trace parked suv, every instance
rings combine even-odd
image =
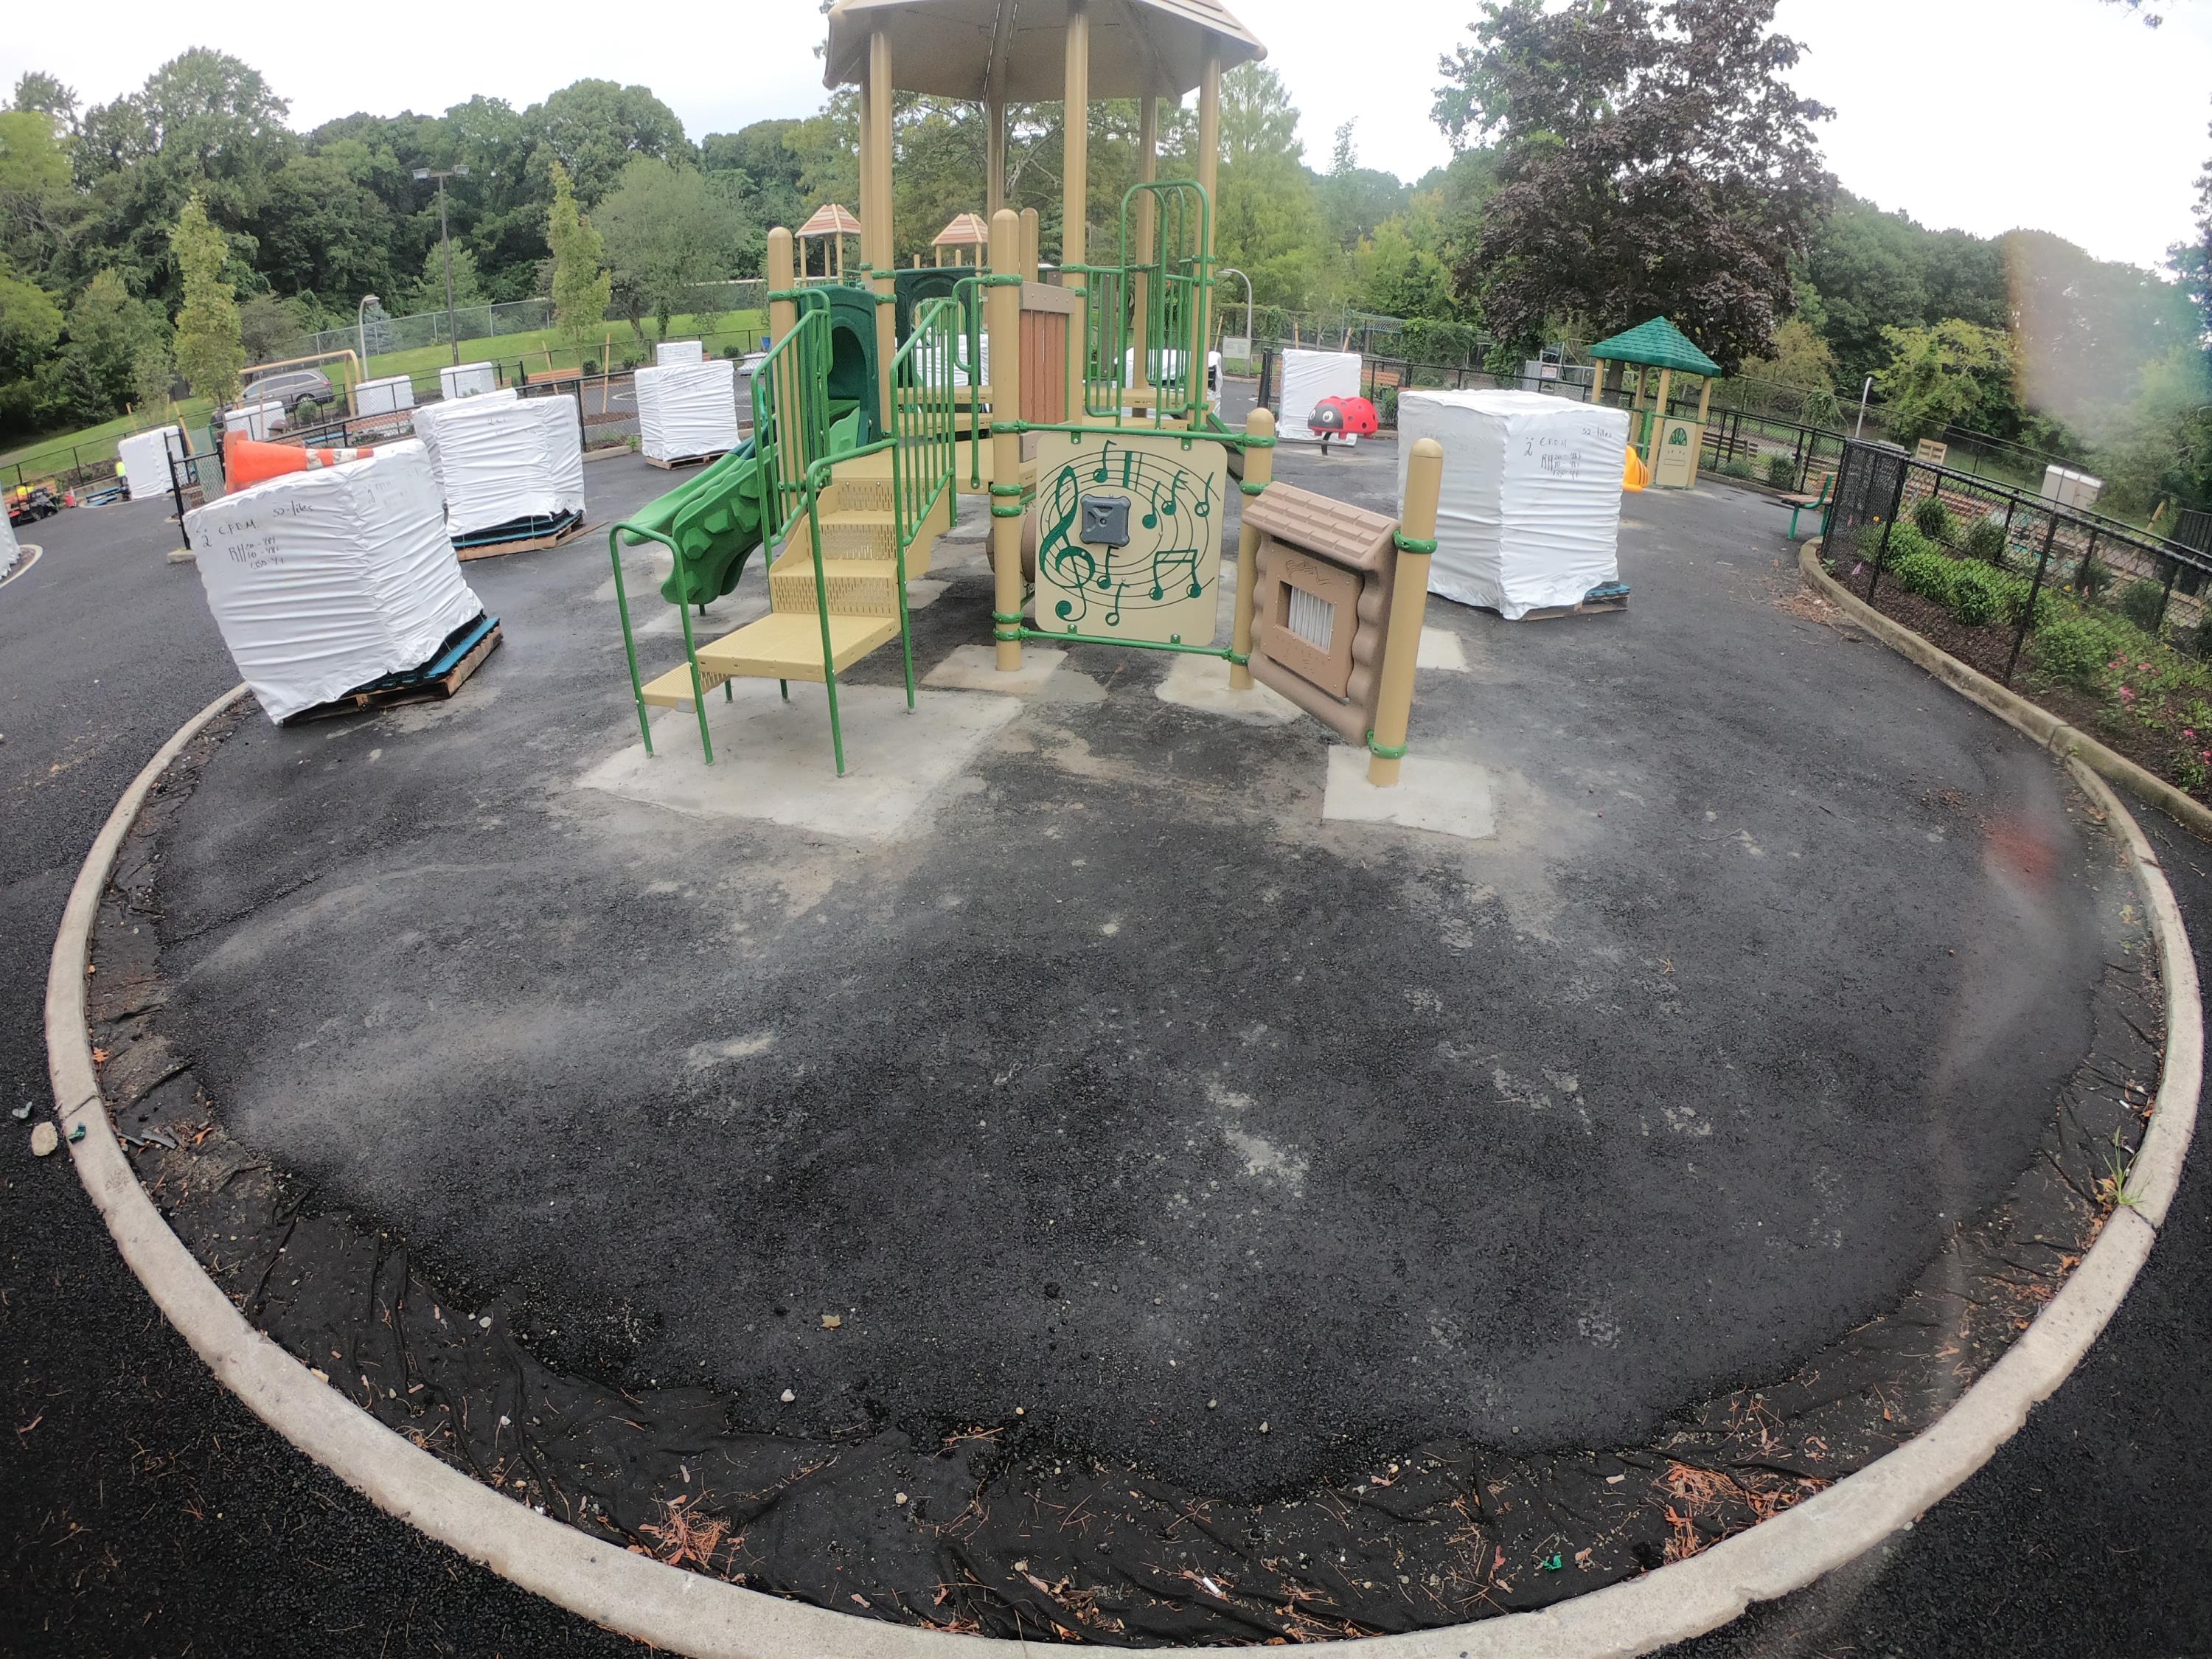
[[[326,406],[333,400],[333,388],[326,375],[320,371],[310,368],[282,371],[253,380],[246,385],[239,402],[245,407],[273,401],[281,404],[288,418],[295,415],[301,403],[312,401],[320,406]]]

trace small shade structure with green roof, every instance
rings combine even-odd
[[[1662,315],[1591,346],[1589,354],[1594,360],[1619,362],[1638,367],[1638,392],[1632,406],[1644,410],[1643,443],[1644,459],[1657,482],[1674,484],[1676,477],[1662,479],[1654,440],[1654,422],[1666,423],[1672,376],[1677,373],[1697,375],[1702,381],[1697,423],[1681,441],[1688,446],[1687,475],[1679,475],[1679,488],[1693,483],[1713,381],[1723,374],[1719,365],[1693,343],[1677,326]],[[1648,407],[1642,402],[1645,377],[1650,368],[1660,371],[1656,390]]]

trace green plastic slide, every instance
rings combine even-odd
[[[668,536],[682,550],[686,585],[681,594],[674,570],[659,590],[669,603],[704,605],[734,591],[748,558],[762,544],[759,461],[750,441],[631,516],[629,524]],[[828,453],[832,456],[848,453],[859,445],[861,416],[858,410],[830,427]],[[642,537],[625,533],[627,544],[638,545]]]
[[[750,442],[705,467],[700,473],[631,515],[630,524],[668,536],[682,550],[686,582],[681,593],[674,570],[662,586],[662,594],[670,603],[702,605],[733,592],[748,557],[761,544],[761,510],[756,478],[758,465]],[[626,534],[627,544],[637,545],[643,538]]]

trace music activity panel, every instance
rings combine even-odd
[[[1038,526],[1035,626],[1041,630],[1164,644],[1211,645],[1217,631],[1222,527],[1228,480],[1226,447],[1168,434],[1047,434],[1036,489]]]

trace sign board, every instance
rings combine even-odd
[[[1923,438],[1917,443],[1914,457],[1916,461],[1931,465],[1941,466],[1945,465],[1948,454],[1948,443]]]
[[[1036,492],[1038,528],[1035,624],[1041,631],[1169,644],[1210,645],[1217,631],[1222,526],[1227,485],[1227,451],[1224,445],[1165,433],[1103,434],[1043,434]]]
[[[1224,336],[1221,343],[1221,355],[1225,360],[1249,362],[1252,355],[1252,343],[1249,337]]]
[[[1702,427],[1693,421],[1668,417],[1658,423],[1653,482],[1661,488],[1686,489],[1694,484],[1702,440]]]

